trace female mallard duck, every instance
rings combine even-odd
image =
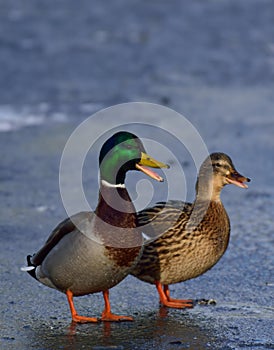
[[[132,170],[139,170],[159,181],[164,181],[161,177],[144,166],[159,168],[168,166],[153,159],[146,154],[142,143],[135,135],[128,132],[118,132],[105,142],[101,150],[99,159],[100,167],[100,187],[98,204],[94,213],[90,212],[81,212],[63,221],[55,228],[43,247],[36,254],[27,257],[28,265],[24,270],[37,280],[49,287],[54,288],[66,294],[74,322],[98,322],[97,318],[81,316],[77,314],[73,301],[73,297],[103,291],[105,306],[101,320],[108,321],[132,320],[131,317],[115,315],[111,313],[108,290],[117,284],[126,277],[139,258],[142,250],[142,235],[140,229],[136,228],[137,219],[134,206],[125,187],[124,182],[127,171]]]
[[[193,204],[176,201],[172,201],[165,203],[159,203],[155,207],[143,210],[138,214],[139,224],[144,232],[152,239],[145,245],[142,257],[131,273],[133,275],[143,281],[155,284],[162,304],[168,307],[178,308],[193,307],[193,300],[180,300],[171,298],[168,285],[192,279],[204,273],[217,263],[224,253],[228,245],[230,230],[230,221],[220,198],[220,194],[223,187],[229,183],[247,189],[245,182],[251,181],[237,172],[230,158],[225,153],[213,153],[202,163],[196,185],[196,197]]]

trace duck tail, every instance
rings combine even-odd
[[[21,271],[23,271],[29,273],[33,278],[37,279],[35,272],[36,268],[37,267],[33,264],[31,259],[32,257],[33,256],[29,255],[27,257],[27,266],[25,266],[21,267]]]

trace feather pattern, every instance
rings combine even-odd
[[[132,275],[145,282],[155,284],[159,293],[160,301],[165,305],[171,307],[191,307],[191,301],[171,299],[169,295],[168,285],[185,281],[203,274],[217,263],[227,249],[230,233],[230,221],[220,198],[221,191],[224,186],[231,183],[244,188],[248,187],[245,182],[251,181],[237,172],[230,158],[225,153],[213,153],[205,160],[200,169],[196,185],[196,197],[193,203],[185,203],[181,201],[158,202],[154,207],[145,209],[138,213],[138,224],[142,227],[142,231],[150,238],[145,245],[141,259],[132,271]]]

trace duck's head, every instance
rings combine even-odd
[[[213,195],[219,195],[221,190],[225,185],[232,184],[242,188],[248,188],[246,182],[250,182],[250,179],[240,174],[236,169],[230,157],[224,153],[217,152],[219,153],[213,153],[208,157],[206,159],[201,166],[198,179],[197,186],[199,185],[198,191],[203,191],[203,186],[206,187],[205,184],[210,184]]]
[[[144,147],[140,139],[135,135],[129,132],[122,131],[116,133],[104,143],[101,149],[99,159],[101,179],[113,184],[123,184],[126,176],[126,172],[132,170],[138,170],[144,172],[145,174],[158,181],[163,181],[163,178],[145,166],[156,168],[169,168],[168,165],[158,161],[146,154]]]

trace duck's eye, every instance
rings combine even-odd
[[[214,163],[214,167],[217,167],[218,168],[222,166],[220,163]]]

